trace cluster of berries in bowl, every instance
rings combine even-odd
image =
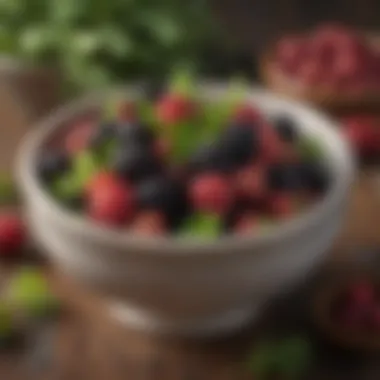
[[[329,185],[329,176],[320,147],[313,139],[303,134],[296,122],[286,115],[275,115],[271,118],[246,99],[247,92],[231,91],[223,100],[205,101],[195,84],[180,85],[170,84],[152,97],[145,94],[133,98],[123,95],[110,101],[99,114],[71,122],[58,142],[41,150],[37,170],[41,182],[46,189],[62,206],[72,210],[97,223],[131,233],[149,236],[170,236],[204,238],[217,238],[226,234],[258,234],[261,228],[294,216],[310,207],[324,195]]]
[[[285,36],[276,44],[273,56],[274,63],[281,73],[294,80],[303,87],[310,89],[317,89],[331,92],[363,94],[380,93],[380,47],[368,37],[342,25],[326,25],[319,28],[308,35]]]

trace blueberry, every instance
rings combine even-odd
[[[89,144],[91,148],[96,150],[103,147],[104,145],[105,144],[115,137],[116,137],[117,127],[118,126],[114,123],[106,123],[95,129],[93,135],[91,136]]]
[[[42,157],[40,158],[37,169],[39,177],[45,182],[49,182],[56,178],[68,170],[70,166],[70,161],[68,156],[64,152],[58,151],[48,151],[43,153]]]
[[[279,135],[282,140],[286,142],[295,142],[298,138],[298,133],[295,121],[291,118],[287,116],[280,116],[275,119],[274,124]]]
[[[233,162],[231,162],[226,154],[224,154],[223,148],[220,144],[215,143],[199,147],[190,159],[188,164],[189,164],[190,171],[197,173],[202,172],[206,172],[210,171],[217,172],[227,172],[232,171],[234,167]]]
[[[270,166],[267,170],[267,182],[270,189],[275,190],[283,190],[287,191],[288,190],[292,191],[301,189],[304,184],[303,171],[299,164],[275,164]]]
[[[302,164],[302,174],[306,185],[308,189],[321,193],[326,191],[328,187],[330,180],[329,175],[327,171],[323,165],[317,162],[307,162]]]
[[[138,145],[131,146],[125,147],[120,147],[114,154],[112,166],[113,170],[119,175],[124,178],[132,181],[136,181],[148,176],[155,174],[159,169],[159,164],[149,149],[145,149]]]
[[[137,190],[138,204],[141,209],[159,211],[164,213],[168,220],[170,226],[173,227],[178,226],[186,213],[187,213],[188,205],[185,186],[171,179],[161,176],[156,176],[141,182],[138,186]]]
[[[131,143],[135,143],[148,146],[152,144],[154,140],[154,135],[151,129],[148,127],[139,123],[133,122],[135,123],[127,123],[120,126],[118,128],[117,136],[122,142],[126,142],[127,144]]]
[[[250,161],[255,160],[259,154],[259,142],[258,135],[254,127],[250,125],[241,124],[235,125],[233,124],[225,130],[221,139],[220,146],[222,153],[228,160],[232,164],[236,166],[241,166],[246,164]]]

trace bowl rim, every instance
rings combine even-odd
[[[252,103],[260,98],[262,102],[275,104],[286,112],[290,111],[293,115],[297,115],[298,120],[308,120],[319,126],[323,132],[328,134],[332,142],[330,149],[324,148],[325,152],[340,154],[342,166],[332,181],[328,191],[319,201],[302,213],[267,230],[261,231],[259,235],[245,236],[230,235],[214,240],[194,240],[184,237],[176,239],[171,236],[154,238],[141,237],[105,227],[92,222],[80,215],[73,213],[61,206],[54,200],[37,180],[35,163],[42,146],[53,134],[64,128],[63,126],[83,113],[87,109],[95,108],[111,96],[116,96],[121,93],[137,96],[140,92],[138,85],[129,85],[94,93],[71,102],[59,108],[43,120],[25,136],[18,150],[16,158],[16,180],[24,199],[35,198],[34,202],[41,208],[50,213],[54,214],[54,218],[60,218],[60,223],[71,230],[80,231],[83,237],[122,248],[128,247],[128,252],[147,253],[154,253],[154,255],[181,255],[202,253],[215,256],[217,252],[227,254],[242,250],[257,248],[280,241],[301,231],[319,222],[330,209],[346,195],[353,181],[356,165],[348,141],[337,133],[338,124],[317,110],[312,108],[308,104],[288,99],[270,92],[258,86],[252,86],[247,93],[246,101]],[[217,96],[227,90],[227,85],[220,83],[203,81],[199,91],[209,97],[213,94]]]

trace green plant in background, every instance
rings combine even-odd
[[[179,1],[175,0],[37,0],[30,1],[19,0],[0,0],[0,51],[31,63],[57,65],[74,85],[81,87],[101,86],[117,80],[138,79],[142,77],[159,78],[167,74],[179,65],[198,66],[200,58],[207,47],[217,44],[217,29],[206,0]]]

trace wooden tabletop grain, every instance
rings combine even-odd
[[[39,379],[104,380],[109,379],[154,380],[192,380],[239,380],[254,378],[246,370],[244,363],[247,353],[257,339],[264,335],[300,333],[310,335],[317,350],[316,363],[304,379],[336,379],[379,380],[380,366],[376,358],[355,356],[330,347],[310,325],[309,310],[310,302],[310,287],[327,272],[322,268],[316,276],[303,283],[289,295],[273,302],[272,306],[264,313],[258,322],[235,336],[214,341],[186,342],[151,336],[131,331],[112,322],[104,312],[101,302],[83,289],[52,270],[51,275],[52,284],[64,301],[67,311],[57,323],[40,328],[22,348],[0,354],[0,379],[9,380]],[[326,268],[341,268],[368,264],[368,256],[363,252],[362,247],[380,247],[380,176],[375,168],[360,171],[353,191],[344,227],[331,252],[329,263]],[[9,170],[17,144],[33,122],[17,101],[5,89],[0,87],[0,156],[1,170]]]

